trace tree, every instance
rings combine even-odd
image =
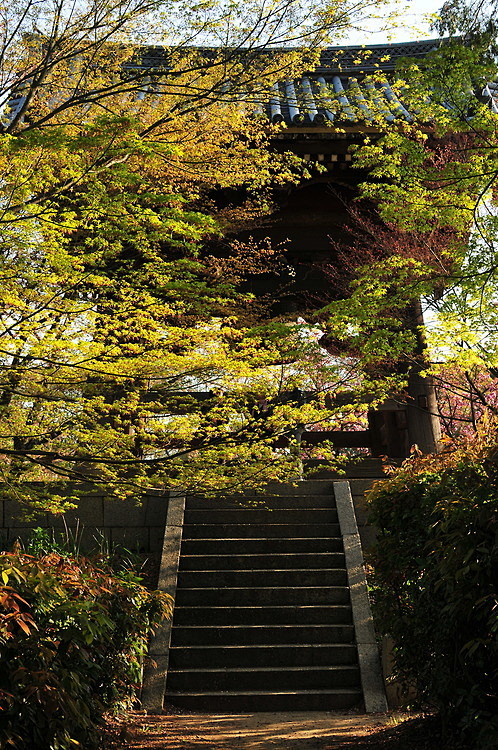
[[[395,86],[410,112],[418,112],[412,122],[400,122],[375,141],[366,142],[356,150],[357,165],[368,169],[369,178],[361,187],[362,196],[376,205],[374,260],[357,269],[351,301],[332,305],[331,330],[338,332],[346,324],[352,325],[360,343],[372,339],[372,320],[376,336],[382,343],[373,347],[374,364],[389,351],[397,358],[416,361],[416,336],[410,336],[403,323],[403,311],[411,299],[422,298],[426,312],[426,325],[418,330],[426,343],[425,370],[434,378],[449,412],[441,416],[454,437],[458,434],[457,423],[473,425],[484,408],[496,409],[495,384],[498,350],[496,307],[497,238],[496,187],[498,172],[498,143],[496,139],[496,105],[492,97],[497,70],[492,54],[491,25],[481,20],[463,42],[460,38],[446,40],[421,63],[407,59],[399,71]],[[372,226],[366,226],[364,216],[353,228],[357,253],[372,241]],[[454,409],[463,398],[465,403],[458,414]]]
[[[236,245],[222,239],[225,230],[247,213],[264,210],[268,185],[299,179],[301,165],[293,156],[275,154],[267,147],[270,130],[251,114],[275,78],[310,64],[319,42],[347,27],[369,3],[328,3],[312,9],[294,2],[244,4],[244,10],[222,2],[193,6],[148,0],[98,0],[72,4],[62,0],[41,4],[28,0],[20,5],[2,7],[2,47],[0,65],[5,107],[0,149],[0,299],[0,452],[4,457],[2,480],[19,498],[41,498],[42,506],[57,509],[64,506],[62,479],[102,481],[115,494],[139,493],[144,486],[178,486],[208,490],[256,485],[294,473],[300,455],[293,449],[275,451],[274,440],[283,434],[292,436],[295,425],[344,418],[344,408],[325,409],[324,391],[347,379],[345,364],[325,356],[304,323],[268,319],[268,310],[240,288],[244,275],[286,265],[275,248]],[[322,372],[315,402],[305,404],[288,394],[310,386],[319,366]],[[216,203],[221,190],[242,189],[247,199],[243,206]],[[215,256],[205,249],[207,240],[223,243]],[[167,45],[163,48],[140,48],[143,39]],[[285,45],[305,41],[311,46],[299,52]],[[45,494],[31,481],[44,480]],[[194,47],[216,42],[216,50]]]
[[[393,653],[396,676],[404,685],[415,689],[418,701],[439,713],[443,731],[443,746],[460,746],[475,750],[487,750],[497,745],[498,729],[495,707],[498,690],[496,666],[497,659],[496,620],[496,567],[498,551],[494,529],[497,509],[496,418],[483,420],[476,435],[445,453],[406,461],[393,477],[376,485],[368,497],[370,514],[380,532],[372,558],[375,571],[371,581],[376,622],[381,632],[391,637],[394,643]]]

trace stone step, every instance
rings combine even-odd
[[[217,588],[246,587],[290,587],[295,588],[325,586],[347,586],[347,574],[345,569],[322,569],[242,570],[190,570],[178,572],[178,588]]]
[[[282,538],[293,539],[297,537],[323,537],[340,538],[340,529],[338,524],[331,523],[301,524],[260,524],[253,524],[249,523],[243,524],[198,524],[184,524],[183,529],[183,539],[203,538],[223,540],[227,538]]]
[[[351,644],[330,644],[281,645],[193,646],[171,646],[170,651],[169,669],[177,671],[187,669],[209,669],[215,666],[219,669],[226,668],[239,668],[243,667],[254,669],[261,667],[276,667],[283,669],[290,667],[307,666],[324,666],[356,665],[357,659],[357,653],[356,646]]]
[[[331,481],[303,481],[292,485],[270,484],[266,492],[208,499],[197,496],[187,496],[167,679],[167,701],[187,710],[226,712],[267,711],[345,710],[361,705],[360,679],[343,545]]]
[[[332,553],[326,552],[311,552],[307,553],[238,554],[228,555],[223,554],[217,555],[182,555],[180,562],[180,570],[229,570],[233,569],[242,570],[290,569],[311,568],[337,568],[345,566],[345,558],[343,553],[339,552]]]
[[[221,509],[185,510],[184,524],[220,524],[224,526],[234,524],[273,524],[338,524],[337,510],[333,508],[313,508],[303,509],[299,508],[269,509],[251,509],[242,508],[238,509]]]
[[[380,481],[371,478],[354,479],[349,482],[352,495],[355,496],[363,496],[367,491],[371,489],[375,481]],[[385,474],[382,478],[384,482],[387,478]]]
[[[360,689],[331,689],[312,691],[284,691],[280,692],[262,691],[251,691],[232,693],[220,691],[198,692],[194,687],[194,692],[167,692],[166,702],[181,709],[201,712],[224,713],[272,712],[289,711],[339,711],[362,707],[362,694]]]
[[[263,491],[254,492],[255,497],[278,495],[327,495],[334,497],[333,483],[330,479],[318,480],[306,479],[308,480],[299,480],[294,483],[284,483],[272,482],[268,483]]]
[[[207,555],[221,553],[226,555],[239,553],[250,554],[297,553],[343,552],[343,545],[342,538],[338,537],[332,539],[322,536],[304,538],[300,536],[295,538],[268,538],[254,537],[242,539],[238,538],[205,538],[189,539],[183,538],[181,550],[181,555]]]
[[[180,625],[176,623],[173,629],[172,646],[189,645],[252,645],[275,644],[275,645],[313,643],[325,644],[352,643],[354,638],[354,629],[352,625],[310,624],[248,625],[244,624],[236,625],[213,626],[205,625]]]
[[[256,496],[252,495],[243,495],[215,498],[207,498],[200,496],[186,496],[186,509],[191,510],[197,510],[246,509],[251,508],[258,509],[287,508],[291,509],[324,508],[336,508],[334,495],[331,493],[310,495],[304,494],[289,494]]]
[[[209,690],[230,691],[244,691],[257,690],[264,686],[266,690],[280,691],[297,690],[314,690],[336,688],[360,688],[359,668],[355,666],[344,665],[331,667],[305,667],[285,668],[259,667],[244,669],[192,669],[179,671],[175,670],[170,670],[168,678],[168,689],[174,692],[187,692],[194,684],[196,690],[201,691]]]
[[[327,605],[253,606],[249,607],[239,606],[190,606],[175,606],[174,615],[174,625],[180,625],[275,625],[293,625],[297,624],[306,625],[322,624],[327,625],[348,625],[352,623],[352,613],[350,604],[340,604],[332,606]]]
[[[304,460],[303,465],[305,473],[310,479],[305,478],[303,482],[305,485],[310,481],[317,483],[323,482],[325,484],[334,481],[346,481],[353,482],[357,480],[364,480],[368,479],[372,482],[376,480],[386,478],[385,467],[381,458],[367,457],[353,463],[346,464],[346,474],[332,471],[325,462],[319,459]],[[313,470],[312,478],[308,471]]]
[[[286,587],[236,588],[225,589],[221,588],[181,588],[177,590],[175,603],[179,606],[246,606],[285,605],[350,604],[349,589],[344,586],[335,586],[329,587],[320,586],[295,589]]]

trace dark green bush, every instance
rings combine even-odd
[[[94,747],[98,741],[98,729],[104,713],[130,706],[140,682],[141,662],[150,628],[171,612],[171,600],[164,594],[147,591],[133,572],[114,573],[106,564],[55,553],[34,557],[20,551],[0,554],[0,747],[18,750],[61,750]]]
[[[483,750],[496,750],[498,743],[498,467],[492,456],[494,448],[488,441],[479,441],[444,455],[407,461],[392,478],[375,486],[369,497],[371,520],[381,531],[373,558],[374,605],[379,628],[393,638],[396,674],[407,685],[414,686],[421,701],[436,708],[442,717],[444,730],[465,747]]]

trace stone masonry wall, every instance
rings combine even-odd
[[[0,541],[3,548],[10,548],[16,539],[25,540],[30,534],[33,528],[39,527],[57,532],[65,532],[65,523],[73,535],[78,529],[78,537],[81,541],[81,550],[87,552],[99,547],[103,536],[111,546],[123,546],[134,552],[160,554],[163,540],[169,493],[151,492],[146,495],[140,505],[133,501],[109,499],[97,488],[90,488],[81,499],[76,509],[67,511],[62,517],[43,512],[28,518],[23,514],[23,507],[17,501],[9,499],[0,499]]]

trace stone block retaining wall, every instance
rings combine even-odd
[[[27,518],[24,512],[24,506],[12,499],[0,499],[0,541],[3,548],[10,548],[17,538],[22,541],[29,537],[33,528],[39,527],[57,532],[65,532],[65,524],[73,534],[78,530],[82,552],[89,552],[99,547],[103,536],[112,548],[117,545],[125,547],[134,552],[160,554],[163,540],[169,492],[149,492],[139,506],[135,501],[108,499],[100,490],[90,487],[87,493],[80,500],[76,509],[68,511],[60,517],[46,512],[37,513]]]

